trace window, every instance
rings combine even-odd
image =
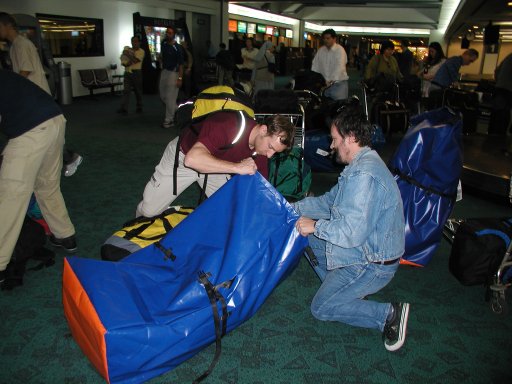
[[[52,53],[53,57],[81,57],[104,56],[104,44],[103,19],[98,19],[64,16],[41,14],[35,14],[39,21],[44,39],[47,41]]]

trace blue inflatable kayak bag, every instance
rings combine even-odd
[[[65,313],[74,338],[99,372],[110,383],[140,383],[171,370],[215,341],[217,345],[216,360],[220,351],[220,336],[234,329],[255,314],[276,286],[297,266],[308,239],[300,236],[294,227],[298,216],[282,196],[260,175],[235,176],[200,206],[160,241],[138,251],[118,262],[73,257],[65,258],[63,280],[63,300]]]
[[[394,174],[400,190],[404,208],[405,222],[405,252],[401,263],[424,267],[431,259],[441,240],[443,227],[453,208],[463,164],[462,119],[446,108],[442,108],[417,115],[411,119],[411,125],[389,163],[389,168]]]

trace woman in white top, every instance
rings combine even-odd
[[[255,68],[255,64],[256,62],[255,58],[259,51],[258,49],[253,46],[253,41],[251,38],[247,38],[245,44],[246,42],[246,47],[241,49],[241,54],[243,61],[243,63],[238,65],[239,69],[245,69],[252,70]]]
[[[424,64],[423,70],[418,74],[421,79],[422,77],[422,98],[428,98],[431,82],[435,75],[438,70],[445,61],[446,59],[442,48],[440,44],[436,42],[432,42],[429,46],[429,52]]]
[[[268,63],[274,63],[275,68],[275,58],[273,52],[273,46],[271,41],[266,41],[260,48],[258,53],[254,58],[256,63],[253,71],[252,80],[254,84],[254,96],[260,89],[274,89],[274,74],[268,70]]]

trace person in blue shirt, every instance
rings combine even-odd
[[[468,49],[459,56],[452,57],[446,60],[436,73],[433,79],[432,79],[429,93],[429,97],[432,101],[433,107],[441,107],[444,90],[459,80],[459,71],[461,67],[471,64],[478,59],[479,53],[474,49]]]
[[[164,120],[162,124],[162,128],[170,128],[173,124],[174,117],[177,107],[176,103],[180,87],[182,86],[184,68],[184,53],[181,47],[175,40],[175,29],[172,27],[167,27],[166,32],[166,37],[161,44],[161,65],[162,69],[159,86],[160,96],[166,107],[166,111]]]
[[[70,252],[74,252],[77,248],[75,237],[75,229],[70,219],[60,188],[60,182],[63,159],[62,150],[64,143],[66,121],[59,106],[47,92],[23,76],[7,70],[0,70],[0,131],[9,139],[3,151],[3,161],[0,168],[0,282],[2,281],[20,232],[31,196],[34,192],[43,216],[53,234],[49,239],[54,246],[61,247]]]
[[[339,176],[338,182],[330,191],[319,197],[308,197],[293,204],[300,217],[295,226],[302,236],[308,236],[310,245],[318,261],[317,265],[310,260],[322,283],[311,304],[311,310],[314,317],[324,321],[336,321],[360,327],[377,329],[383,332],[385,348],[390,351],[398,350],[404,343],[409,312],[409,303],[381,303],[365,299],[386,286],[394,276],[405,247],[405,229],[402,199],[396,182],[385,164],[376,152],[370,148],[372,128],[358,107],[345,107],[333,121],[331,128],[332,143],[331,147],[336,153],[337,161],[347,165]]]

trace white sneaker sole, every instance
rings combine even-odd
[[[397,342],[392,345],[388,345],[385,341],[385,348],[389,351],[395,351],[401,348],[405,342],[407,327],[409,311],[410,307],[409,303],[404,303],[402,308],[402,312],[400,315],[399,336]]]
[[[77,159],[73,162],[66,166],[66,168],[64,174],[65,177],[69,177],[75,174],[76,171],[78,167],[82,162],[83,161],[83,157],[79,155]]]

